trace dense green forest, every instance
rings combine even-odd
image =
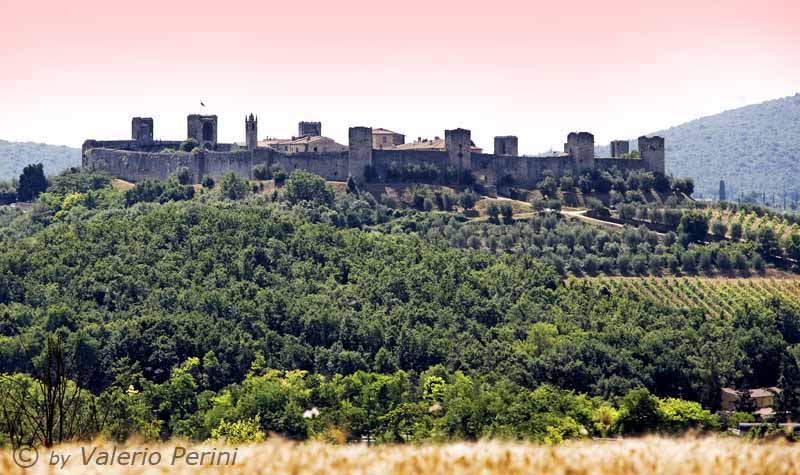
[[[254,194],[251,186],[229,174],[214,191],[182,185],[176,177],[167,183],[145,182],[125,194],[110,188],[108,177],[72,172],[54,178],[28,214],[0,207],[0,374],[0,442],[40,441],[36,418],[13,417],[19,405],[44,405],[47,388],[38,383],[57,370],[68,379],[64,391],[80,392],[63,437],[90,437],[100,432],[119,440],[137,433],[146,437],[234,438],[273,432],[296,438],[319,437],[337,441],[367,437],[377,441],[440,440],[493,436],[557,441],[563,438],[652,431],[712,430],[733,422],[715,416],[721,387],[781,386],[780,407],[790,412],[800,410],[800,305],[777,297],[743,309],[728,319],[710,318],[701,310],[684,311],[614,294],[598,286],[563,283],[559,270],[536,252],[537,225],[554,231],[540,237],[558,247],[570,236],[592,248],[599,234],[587,225],[567,224],[546,210],[530,224],[497,221],[483,225],[513,236],[514,246],[453,245],[453,240],[431,211],[390,208],[352,187],[346,196],[336,196],[320,177],[295,171],[272,196]],[[638,234],[635,248],[657,244]],[[606,240],[628,247],[630,235]]]

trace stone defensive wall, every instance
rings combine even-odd
[[[388,150],[374,149],[372,152],[372,166],[380,179],[384,179],[387,175],[388,169],[392,166],[400,167],[409,166],[433,166],[443,171],[450,165],[447,152],[443,151],[417,150]]]
[[[125,144],[113,143],[114,148],[90,147],[84,152],[83,163],[86,168],[105,170],[117,177],[134,182],[149,178],[165,180],[185,166],[198,183],[206,175],[217,179],[232,171],[243,178],[252,178],[253,166],[279,167],[289,173],[300,168],[332,181],[346,181],[348,176],[349,152],[317,153],[310,152],[287,154],[266,148],[252,150],[224,151],[197,150],[193,152],[154,152],[122,149]],[[569,156],[539,157],[521,156],[503,156],[481,153],[471,153],[471,169],[476,178],[483,178],[489,186],[499,182],[533,188],[544,176],[544,172],[548,170],[558,177],[568,173],[578,176],[581,171],[576,169],[574,160]],[[372,166],[380,180],[384,180],[390,167],[433,166],[443,171],[451,165],[447,152],[419,150],[376,150],[372,150]],[[594,158],[594,168],[601,171],[617,168],[623,171],[648,169],[644,160],[636,158]],[[158,149],[177,147],[179,142],[162,142],[152,147]]]
[[[284,154],[268,150],[273,156],[271,163],[282,168],[289,173],[295,170],[300,169],[305,170],[318,175],[330,181],[346,181],[348,177],[348,164],[349,156],[348,152],[319,153],[303,152],[305,153]],[[257,155],[262,150],[257,150]]]
[[[84,152],[83,160],[84,168],[107,171],[112,175],[128,181],[136,182],[146,179],[166,180],[180,168],[185,167],[189,169],[191,173],[196,174],[198,167],[198,162],[193,154],[188,152],[165,153],[155,152],[144,152],[103,148],[90,148]]]
[[[134,140],[108,140],[106,141],[86,140],[82,147],[83,152],[93,148],[99,148],[156,153],[168,149],[178,150],[182,142],[180,141],[154,141],[145,143]],[[226,144],[220,143],[216,145],[214,150],[224,152],[232,150],[234,148],[232,144]],[[82,165],[86,165],[85,158]]]
[[[485,154],[480,154],[478,164],[488,163],[487,182],[494,184],[503,183],[532,188],[543,179],[545,170],[550,170],[557,178],[568,173],[576,174],[573,158],[566,156],[544,157],[534,157],[524,156],[520,157],[510,156],[500,156]],[[476,154],[472,154],[473,167],[476,163]],[[480,170],[476,170],[476,174],[481,174]],[[493,178],[491,180],[489,173]]]
[[[347,178],[348,153],[299,153],[288,155],[269,149],[244,150],[223,152],[198,149],[193,152],[154,152],[100,148],[89,148],[84,152],[83,163],[85,168],[103,170],[126,181],[136,182],[146,179],[166,180],[184,166],[198,184],[205,175],[218,179],[231,171],[244,178],[252,178],[253,166],[280,167],[290,173],[299,168],[319,175],[327,180],[344,182]]]
[[[616,168],[622,171],[645,170],[649,169],[645,161],[639,158],[595,158],[595,168],[599,171],[609,171]]]

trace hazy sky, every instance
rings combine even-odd
[[[252,111],[259,116],[259,136],[292,136],[299,120],[322,120],[324,134],[346,143],[347,126],[362,125],[391,128],[411,138],[441,136],[445,128],[469,127],[477,144],[490,150],[493,135],[518,134],[521,152],[533,153],[562,146],[567,133],[575,129],[593,132],[599,145],[615,138],[627,138],[742,105],[800,92],[800,0],[722,1],[693,0],[649,1],[388,1],[314,0],[277,2],[241,0],[214,1],[136,0],[71,1],[0,0],[0,138],[77,146],[85,139],[129,138],[131,116],[154,116],[156,139],[185,139],[187,113],[219,114],[220,141],[244,141],[244,115]]]

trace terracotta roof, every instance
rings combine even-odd
[[[764,388],[757,388],[749,390],[749,398],[769,397],[777,395],[781,392],[780,388],[776,387],[768,387]],[[723,393],[739,397],[742,395],[742,392],[732,388],[722,388]]]
[[[333,140],[323,136],[303,136],[294,139],[288,143],[293,144],[304,144],[321,141],[328,140]]]
[[[776,387],[771,387],[767,388],[759,388],[750,390],[750,398],[765,397],[769,397],[774,396],[779,393],[780,393],[780,389]]]
[[[292,139],[267,138],[258,142],[258,145],[266,146],[279,144],[283,144],[290,143]]]
[[[393,135],[395,134],[402,135],[387,129],[381,128],[374,128],[372,131],[373,134],[377,134],[381,135],[385,134],[386,135]]]
[[[391,149],[400,150],[445,150],[446,148],[445,139],[425,139],[418,141],[402,144],[396,145]]]
[[[439,138],[434,139],[426,139],[414,142],[396,145],[387,149],[391,150],[425,150],[442,151],[446,150],[446,144],[445,139]],[[474,142],[471,142],[471,152],[478,153],[482,153],[483,149],[475,146]]]
[[[261,146],[280,145],[287,145],[308,144],[321,141],[330,141],[335,143],[335,140],[324,136],[304,136],[288,139],[268,138],[257,143]]]
[[[740,396],[740,392],[732,388],[722,388],[722,392],[730,395],[737,396],[737,397]]]

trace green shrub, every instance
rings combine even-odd
[[[662,421],[662,415],[659,400],[654,396],[645,388],[640,388],[629,391],[623,398],[619,412],[619,416],[616,422],[618,431],[627,435],[639,435],[653,431],[661,425]]]
[[[474,193],[470,191],[466,191],[459,195],[459,203],[462,208],[466,210],[472,209],[475,205],[477,201],[477,197]]]
[[[681,217],[680,224],[678,230],[689,242],[699,242],[707,240],[708,230],[708,217],[702,211],[696,210],[691,210],[689,211],[684,211]]]
[[[212,430],[210,440],[215,441],[223,441],[229,445],[235,445],[247,443],[255,443],[264,441],[264,433],[260,430],[261,416],[257,414],[254,418],[241,420],[233,422],[227,422],[223,419],[217,427]]]
[[[267,166],[263,164],[257,164],[252,169],[252,175],[254,179],[259,180],[268,180],[272,178],[272,174]]]
[[[283,186],[288,176],[285,170],[281,167],[277,167],[273,169],[272,174],[276,186]]]
[[[501,207],[501,213],[503,217],[503,224],[511,224],[513,221],[513,206],[509,203],[503,203]]]
[[[189,138],[189,139],[182,141],[179,146],[179,150],[185,152],[191,152],[199,147],[199,143],[193,138]]]
[[[35,200],[39,195],[47,190],[48,183],[44,173],[42,163],[26,165],[19,179],[17,187],[17,201],[28,202]]]
[[[231,200],[240,200],[247,196],[249,189],[247,182],[231,171],[224,176],[221,183],[221,187],[222,195]]]

